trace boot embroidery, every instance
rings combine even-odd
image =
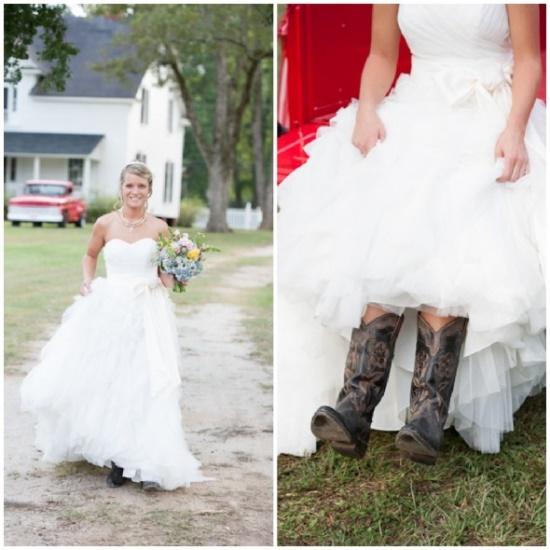
[[[453,389],[460,356],[461,347],[466,335],[467,318],[456,318],[437,331],[433,330],[419,314],[418,325],[418,336],[414,370],[411,388],[407,427],[412,427],[420,433],[426,441],[430,441],[435,450],[439,447],[443,434],[443,428],[448,416],[449,405]]]

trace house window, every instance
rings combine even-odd
[[[136,161],[142,162],[142,163],[146,164],[147,160],[146,154],[138,152],[135,156]]]
[[[80,189],[82,186],[83,175],[84,165],[84,159],[68,159],[68,179],[74,184],[75,188],[79,187]]]
[[[4,120],[7,121],[8,117],[8,87],[6,86],[4,86]]]
[[[173,100],[169,100],[168,105],[168,132],[171,133],[173,132]]]
[[[173,194],[173,176],[174,166],[173,162],[166,162],[165,165],[164,191],[163,196],[163,202],[171,202]]]
[[[14,157],[11,158],[10,177],[10,181],[14,182],[15,181],[17,180],[17,159]]]
[[[14,86],[12,89],[13,90],[12,101],[12,111],[14,111],[14,113],[17,109],[17,87]]]
[[[147,90],[143,88],[142,90],[141,99],[141,111],[140,120],[142,124],[147,124],[148,122],[149,102],[149,97],[148,90]]]
[[[8,181],[12,182],[16,181],[17,175],[17,159],[13,157],[4,157],[4,181]]]

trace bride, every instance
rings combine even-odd
[[[538,5],[374,5],[371,49],[362,74],[360,100],[341,110],[308,147],[309,161],[284,180],[279,189],[278,252],[278,419],[278,452],[300,455],[314,452],[317,439],[328,441],[341,454],[360,458],[366,453],[370,429],[397,430],[396,445],[405,458],[433,465],[443,440],[443,428],[453,425],[470,447],[488,453],[498,453],[503,434],[513,429],[513,414],[526,398],[544,385],[545,276],[544,263],[545,107],[535,96],[541,72],[538,36]],[[412,73],[401,75],[389,96],[384,97],[394,77],[401,32],[412,51]]]
[[[54,463],[83,460],[99,466],[111,466],[106,484],[117,488],[127,479],[142,483],[144,490],[159,488],[169,490],[205,479],[200,472],[200,465],[187,448],[181,424],[178,347],[173,306],[166,288],[174,284],[172,276],[158,271],[153,262],[158,236],[168,230],[165,222],[147,213],[147,201],[152,193],[153,173],[141,162],[132,162],[124,167],[120,176],[121,208],[97,219],[83,262],[83,280],[80,297],[64,313],[62,323],[42,351],[40,363],[27,375],[21,387],[22,407],[36,415],[36,446],[43,454],[43,460]],[[99,253],[103,248],[108,278],[94,278]]]

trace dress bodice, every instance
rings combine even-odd
[[[151,238],[144,238],[131,243],[116,238],[108,240],[104,248],[104,254],[107,276],[108,279],[123,277],[137,278],[150,280],[157,278],[157,268],[154,262],[154,258],[156,251],[156,241]]]
[[[443,5],[421,4],[417,5],[403,4],[399,6],[398,17],[399,26],[414,57],[431,61],[459,59],[474,60],[481,58],[503,61],[509,60],[512,52],[507,13],[505,4],[447,4]]]

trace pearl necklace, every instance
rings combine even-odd
[[[139,219],[136,221],[131,221],[125,218],[122,207],[117,211],[119,215],[124,226],[128,228],[130,232],[135,228],[141,226],[146,220],[146,213],[144,213],[143,217]]]

